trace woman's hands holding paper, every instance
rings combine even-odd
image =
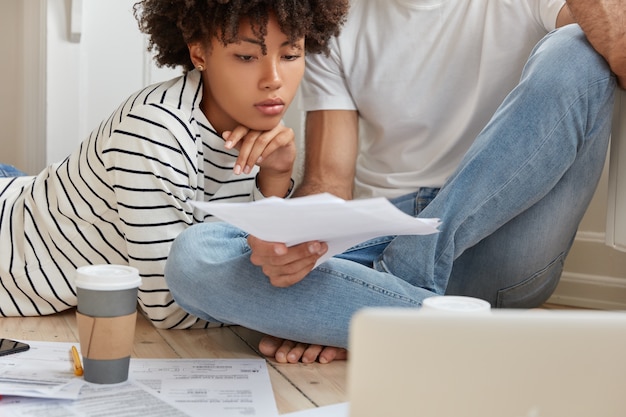
[[[269,279],[272,285],[279,287],[287,287],[295,284],[303,279],[314,267],[318,259],[328,251],[328,246],[326,243],[317,241],[307,242],[288,247],[283,243],[268,242],[251,235],[248,238],[248,244],[252,250],[251,261],[253,264],[261,267],[264,273]]]

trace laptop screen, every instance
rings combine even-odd
[[[348,384],[351,417],[409,416],[432,417],[594,417],[626,416],[626,313],[590,311],[532,310],[495,310],[488,314],[439,313],[410,309],[373,308],[362,310],[354,316],[350,332]]]

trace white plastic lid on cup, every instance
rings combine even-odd
[[[122,265],[103,264],[101,265],[91,265],[79,267],[77,271],[75,283],[76,287],[84,289],[100,291],[112,291],[129,289],[139,287],[142,282],[137,269],[133,267]]]
[[[433,296],[423,300],[422,310],[431,311],[438,311],[460,313],[481,313],[488,312],[492,309],[490,303],[484,300],[476,298],[464,296]]]

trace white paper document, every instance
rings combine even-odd
[[[270,417],[279,415],[277,409],[265,360],[260,359],[132,359],[130,373],[132,381],[139,382],[148,388],[160,398],[191,416],[218,416],[222,417],[249,416],[257,416]]]
[[[217,416],[224,417],[247,416],[277,417],[278,414],[265,359],[131,359],[128,381],[120,384],[103,385],[87,383],[84,379],[73,375],[73,366],[70,356],[71,343],[39,342],[26,341],[32,346],[30,350],[0,358],[0,393],[4,396],[0,401],[0,417],[62,416],[81,417],[130,417],[140,416],[163,417],[196,416]],[[68,384],[73,387],[73,399],[58,399],[70,397],[58,395]],[[19,389],[10,389],[11,384],[19,385]],[[51,386],[61,387],[53,391]]]
[[[0,395],[13,395],[31,397],[65,399],[74,399],[78,398],[80,390],[84,383],[82,379],[74,376],[74,370],[70,352],[72,344],[66,343],[44,342],[27,342],[30,346],[30,350],[0,357]]]
[[[85,383],[77,400],[60,400],[36,398],[14,397],[4,397],[0,402],[0,416],[5,417],[37,417],[41,416],[86,417],[135,417],[139,416],[162,417],[186,417],[194,415],[177,408],[161,398],[155,395],[138,383],[130,381],[125,383],[112,385],[101,385]]]
[[[327,242],[329,249],[317,264],[357,244],[376,237],[391,235],[424,235],[438,232],[439,219],[425,219],[413,217],[399,210],[385,198],[376,198],[353,200],[344,200],[327,193],[288,199],[272,197],[257,201],[244,203],[198,202],[191,203],[197,208],[237,227],[265,241],[285,243],[289,246],[315,240]]]

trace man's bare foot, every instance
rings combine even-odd
[[[282,363],[297,363],[300,361],[303,363],[312,363],[318,361],[323,364],[329,363],[335,360],[346,360],[348,353],[346,349],[329,346],[311,345],[295,342],[270,336],[264,336],[259,343],[259,349],[262,354],[269,357],[274,357],[277,362]]]

